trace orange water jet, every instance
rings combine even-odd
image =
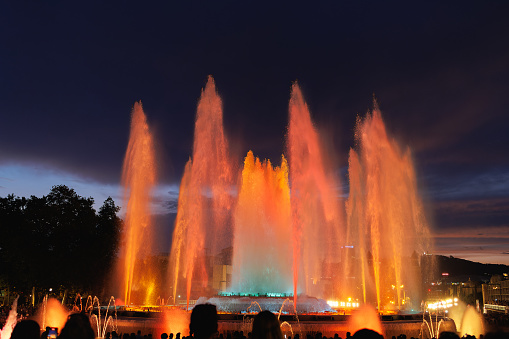
[[[349,164],[350,195],[343,207],[340,186],[330,159],[330,151],[323,147],[319,131],[314,125],[299,87],[294,83],[289,104],[289,120],[286,147],[289,163],[282,157],[281,168],[273,167],[269,160],[262,162],[250,152],[246,156],[238,184],[234,180],[234,164],[228,153],[228,143],[223,130],[222,104],[210,76],[198,104],[192,157],[186,165],[181,183],[170,260],[174,302],[181,290],[187,301],[219,292],[232,292],[240,294],[292,294],[296,306],[298,293],[343,300],[348,298],[376,305],[380,311],[392,311],[405,307],[412,302],[420,303],[419,266],[417,253],[430,251],[429,231],[418,194],[415,173],[410,152],[401,150],[398,144],[388,136],[378,106],[366,118],[358,120],[356,130],[358,149],[350,151]],[[231,288],[224,289],[225,276],[220,276],[222,288],[214,290],[210,283],[213,256],[229,246],[233,247]],[[226,277],[229,271],[220,266]]]
[[[123,290],[125,305],[133,303],[140,304],[151,304],[155,299],[156,280],[154,269],[150,263],[150,258],[152,247],[152,228],[150,214],[150,195],[156,181],[155,158],[153,140],[140,102],[136,102],[132,112],[129,142],[123,165],[122,182],[124,189],[124,206],[127,206],[124,225],[122,242],[124,246],[121,253],[123,272]]]
[[[417,253],[429,251],[429,230],[423,211],[423,207],[417,192],[416,177],[409,149],[403,152],[395,141],[389,138],[376,103],[373,112],[357,123],[356,137],[359,144],[359,152],[351,150],[349,159],[350,193],[346,206],[347,210],[347,239],[357,250],[357,257],[346,264],[347,273],[361,278],[362,294],[365,301],[373,295],[380,312],[383,308],[401,308],[408,303],[407,294],[413,296],[415,302],[420,302],[419,267]],[[354,286],[345,286],[347,291],[354,292]]]
[[[235,214],[235,231],[233,245],[233,254],[232,291],[238,293],[288,293],[292,292],[291,253],[289,238],[291,231],[290,192],[288,180],[288,167],[286,159],[282,157],[281,166],[273,168],[269,160],[262,163],[250,150],[245,158]]]
[[[202,291],[208,288],[208,276],[205,265],[205,244],[210,245],[212,252],[223,247],[228,243],[230,218],[229,212],[232,206],[231,189],[233,173],[231,167],[227,141],[223,129],[223,121],[222,102],[216,91],[214,79],[210,76],[198,104],[195,126],[193,156],[186,165],[179,194],[179,202],[170,257],[170,262],[173,266],[172,274],[174,302],[176,300],[177,290],[181,277],[186,281],[186,298],[188,307],[195,273],[200,273],[199,279]]]
[[[468,305],[465,310],[463,316],[461,320],[461,325],[457,329],[461,337],[466,337],[464,336],[470,335],[474,336],[479,339],[482,334],[483,336],[485,332],[482,315],[472,306]]]
[[[310,282],[317,282],[322,275],[322,263],[325,259],[330,263],[336,260],[337,254],[335,250],[340,243],[340,231],[343,219],[338,196],[336,189],[339,185],[339,181],[333,174],[333,169],[327,162],[327,154],[320,141],[319,134],[312,121],[308,107],[304,100],[299,86],[294,83],[289,104],[289,120],[287,140],[287,146],[290,162],[290,174],[292,194],[293,261],[294,301],[297,305],[297,298],[300,266],[303,267],[304,292],[309,295],[316,295],[317,291],[311,291]]]

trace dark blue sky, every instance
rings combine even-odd
[[[175,199],[184,164],[192,152],[193,123],[197,101],[208,74],[213,75],[224,104],[225,128],[239,160],[251,149],[259,157],[278,160],[283,150],[291,83],[298,79],[315,121],[328,141],[330,154],[341,166],[337,173],[345,174],[348,149],[354,146],[353,131],[357,114],[363,115],[371,107],[373,94],[377,97],[388,130],[400,142],[413,150],[419,181],[437,242],[437,252],[483,261],[509,263],[509,229],[509,26],[509,4],[504,1],[441,1],[421,2],[339,1],[267,3],[244,1],[163,2],[119,1],[74,3],[61,1],[15,1],[0,3],[0,197],[12,193],[22,196],[47,194],[51,186],[63,183],[75,188],[80,195],[95,197],[100,203],[108,194],[117,198],[122,162],[127,143],[131,108],[135,101],[142,100],[149,123],[155,131],[161,177],[160,213],[168,213],[167,202]]]

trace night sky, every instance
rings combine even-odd
[[[249,150],[278,164],[284,147],[291,84],[298,80],[315,121],[328,145],[329,155],[340,165],[337,172],[343,182],[343,193],[348,193],[347,158],[349,148],[355,146],[354,131],[356,116],[365,114],[377,99],[389,132],[396,140],[412,149],[421,191],[435,239],[435,252],[482,262],[509,263],[509,1],[310,1],[306,2],[212,1],[115,1],[91,2],[51,1],[3,1],[0,6],[0,195],[39,196],[47,194],[53,185],[64,184],[74,188],[79,195],[94,197],[98,206],[109,196],[122,205],[120,183],[122,163],[129,136],[130,112],[135,101],[141,100],[156,140],[160,183],[154,200],[162,239],[170,239],[180,178],[191,153],[196,103],[208,75],[213,75],[224,105],[224,124],[234,155],[240,162]]]

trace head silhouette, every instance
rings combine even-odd
[[[269,311],[260,311],[255,317],[253,322],[252,333],[252,339],[283,339],[279,321],[273,313]]]
[[[211,337],[217,334],[218,326],[218,320],[216,306],[211,304],[204,304],[196,305],[192,310],[189,328],[190,330],[190,334],[195,338],[202,339],[206,339]]]
[[[384,337],[380,334],[377,332],[373,330],[364,328],[364,329],[359,330],[351,337],[354,339],[384,339]]]
[[[11,335],[11,339],[40,339],[40,328],[37,322],[33,320],[22,320],[15,326],[13,330]]]
[[[94,339],[95,335],[90,323],[89,317],[82,313],[76,313],[70,315],[58,337],[60,339]]]

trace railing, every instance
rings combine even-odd
[[[494,304],[484,304],[485,313],[487,311],[491,311],[500,312],[509,313],[509,306],[498,305]]]

